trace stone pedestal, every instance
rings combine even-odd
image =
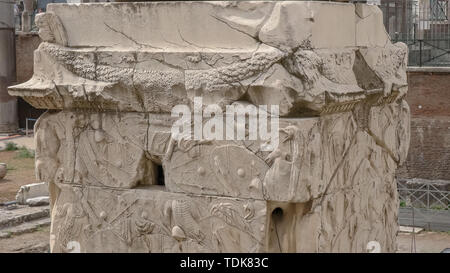
[[[33,1],[31,0],[24,0],[24,10],[22,13],[22,32],[30,32],[32,28],[32,24],[33,6]]]
[[[398,200],[394,175],[397,168],[406,158],[409,142],[409,109],[404,99],[407,89],[406,69],[407,49],[403,43],[392,44],[383,27],[381,11],[373,5],[325,2],[243,2],[155,2],[149,3],[49,4],[46,14],[39,14],[36,19],[43,42],[35,53],[34,76],[30,81],[10,88],[10,94],[22,97],[36,108],[50,109],[36,123],[36,173],[39,181],[49,181],[52,211],[51,246],[52,252],[65,252],[76,246],[82,252],[367,252],[368,247],[378,244],[382,252],[394,252],[396,247]],[[171,130],[178,118],[171,115],[173,107],[183,105],[195,110],[194,100],[202,98],[203,106],[215,104],[224,110],[228,106],[279,105],[279,117],[273,112],[267,114],[280,122],[274,150],[262,149],[266,139],[200,139],[176,138]],[[249,126],[244,135],[252,135]]]

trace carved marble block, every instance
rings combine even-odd
[[[20,96],[35,107],[49,109],[36,123],[36,175],[39,181],[49,182],[51,201],[51,252],[71,252],[76,245],[81,252],[367,252],[368,242],[378,242],[382,252],[394,252],[396,248],[398,198],[394,172],[407,156],[410,132],[409,109],[404,97],[407,91],[407,47],[401,43],[392,44],[383,26],[382,14],[378,7],[362,4],[312,1],[226,1],[222,2],[178,2],[49,4],[46,12],[35,17],[43,42],[35,52],[34,75],[29,81],[9,88],[10,95]],[[171,129],[176,119],[170,115],[175,105],[186,105],[192,109],[194,97],[202,97],[204,105],[279,105],[279,136],[277,150],[261,151],[262,140],[195,140],[174,138]]]

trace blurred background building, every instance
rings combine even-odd
[[[383,12],[384,18],[384,24],[393,41],[400,41],[406,43],[409,48],[409,66],[450,66],[450,28],[449,19],[450,9],[449,0],[380,0],[380,7]]]

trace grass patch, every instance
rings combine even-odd
[[[17,153],[16,158],[33,158],[35,157],[35,153],[34,150],[28,149],[26,147],[22,147],[18,149]]]
[[[0,182],[0,202],[5,202],[11,200],[15,200],[15,197],[20,186],[36,182],[35,171],[35,167],[34,158],[18,158],[18,151],[6,151],[2,150],[0,153],[0,162],[6,163],[8,168],[8,172],[5,178],[8,183],[4,183]]]
[[[445,207],[441,205],[433,205],[435,206],[431,206],[430,209],[439,210],[448,210],[450,206],[449,204],[447,207]]]
[[[6,142],[5,147],[6,148],[3,150],[9,151],[14,151],[19,149],[19,148],[16,143],[12,142]]]

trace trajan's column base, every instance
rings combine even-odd
[[[36,170],[39,180],[49,182],[51,195],[51,252],[65,252],[77,249],[82,252],[365,252],[375,242],[383,252],[395,252],[398,202],[394,173],[406,157],[409,143],[409,107],[403,99],[407,91],[406,67],[407,49],[405,44],[391,44],[382,22],[382,14],[378,7],[361,4],[298,1],[266,2],[243,2],[172,2],[69,4],[50,4],[46,13],[36,16],[43,42],[35,53],[34,76],[30,81],[10,88],[9,94],[22,97],[35,107],[49,109],[36,124]],[[279,105],[280,123],[278,149],[271,151],[260,150],[263,140],[177,140],[170,134],[174,119],[170,114],[175,105],[193,106],[194,97],[201,97],[204,105]]]

